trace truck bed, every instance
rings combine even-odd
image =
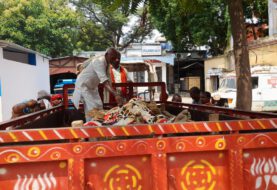
[[[0,189],[10,190],[25,189],[49,189],[53,190],[64,189],[85,189],[98,190],[127,189],[184,190],[189,189],[239,190],[262,189],[273,190],[277,189],[276,177],[277,173],[277,118],[275,114],[250,112],[198,105],[180,104],[169,102],[163,102],[171,113],[176,113],[188,106],[194,121],[182,123],[154,124],[150,125],[144,124],[139,125],[96,127],[84,127],[78,128],[62,127],[63,123],[57,128],[41,128],[42,124],[32,125],[32,121],[28,121],[31,128],[5,131],[0,131]],[[67,111],[65,107],[53,108],[52,113],[47,115],[48,110],[33,116],[38,124],[40,119],[46,119],[51,124],[50,120],[60,120]],[[218,119],[209,120],[211,114],[216,114]],[[23,121],[19,119],[13,123],[19,126]],[[0,127],[8,126],[10,123],[3,123]]]

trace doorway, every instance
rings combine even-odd
[[[210,77],[211,81],[212,92],[214,92],[218,90],[219,86],[219,76],[217,75],[213,76]]]

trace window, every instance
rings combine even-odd
[[[8,60],[15,61],[21,63],[33,65],[36,65],[36,54],[34,53],[30,53],[26,52],[11,48],[3,48],[3,58]]]
[[[251,77],[252,83],[252,89],[254,89],[258,88],[258,77]]]
[[[212,92],[217,91],[219,87],[219,77],[217,74],[216,76],[212,76],[210,77],[212,88]]]
[[[137,71],[139,72],[134,72],[134,82],[145,82],[145,71]]]
[[[226,78],[225,80],[224,78],[220,85],[220,88],[227,88],[236,89],[236,82],[235,78]]]

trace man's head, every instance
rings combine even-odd
[[[182,99],[180,95],[178,94],[174,94],[172,98],[172,102],[182,102]]]
[[[190,96],[194,101],[199,102],[200,98],[200,89],[197,87],[192,87],[190,90]]]
[[[44,90],[40,90],[38,93],[37,99],[38,101],[43,99],[47,99],[49,102],[51,99],[51,95],[47,92]]]
[[[211,96],[210,92],[206,92],[208,91],[204,92],[201,92],[200,95],[200,100],[202,104],[205,104],[210,103]]]
[[[109,48],[106,52],[105,57],[108,64],[111,64],[116,70],[119,67],[120,63],[121,56],[120,52],[119,52],[114,48]]]
[[[58,94],[54,94],[56,95],[52,95],[51,98],[51,102],[53,106],[56,106],[62,103],[62,99],[63,99],[62,95]]]

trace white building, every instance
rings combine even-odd
[[[277,0],[268,0],[268,20],[269,32],[269,36],[273,36],[273,35],[277,34]]]
[[[45,90],[50,92],[49,64],[49,57],[46,56],[34,51],[12,43],[5,41],[0,41],[0,122],[7,120],[11,118],[11,112],[13,105],[21,102],[25,100],[33,99],[37,99],[37,92],[40,90]]]

